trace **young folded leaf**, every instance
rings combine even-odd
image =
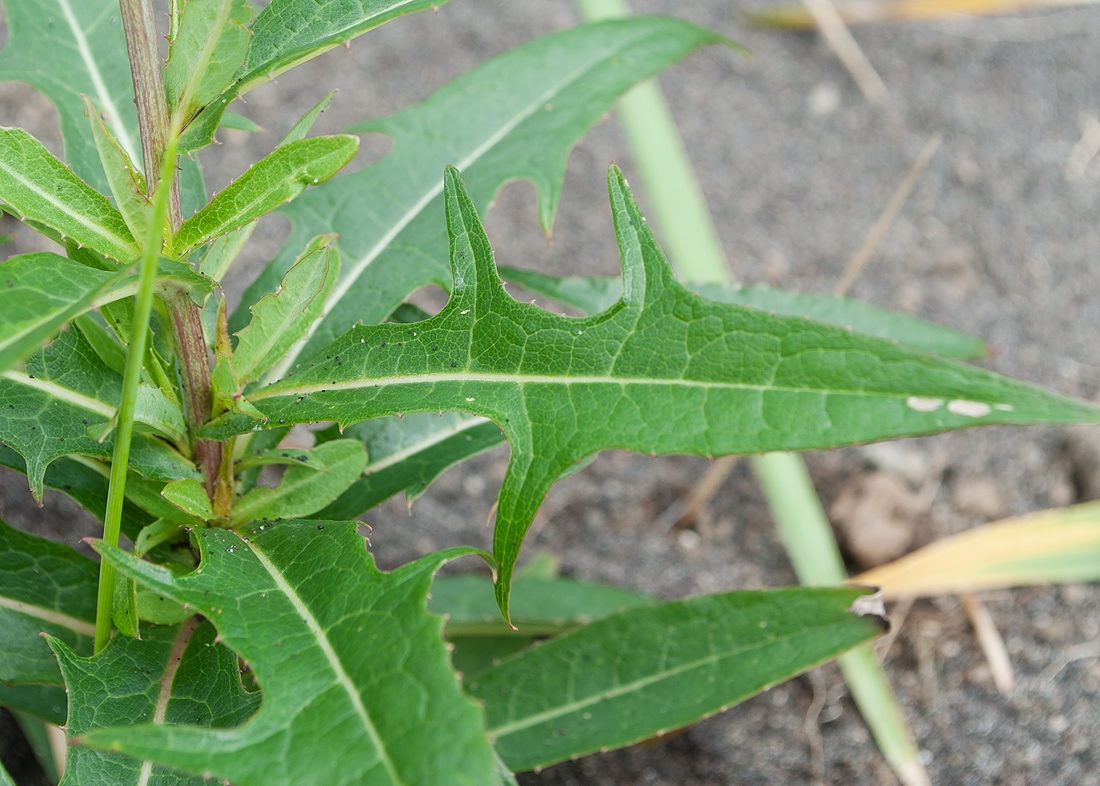
[[[322,786],[369,783],[438,786],[442,772],[448,784],[492,783],[493,763],[480,709],[459,689],[441,636],[442,619],[428,614],[424,605],[433,573],[445,561],[478,550],[462,548],[432,554],[387,574],[378,571],[355,522],[288,520],[235,532],[214,527],[193,538],[202,552],[201,568],[183,577],[129,556],[116,547],[101,542],[96,548],[125,575],[208,616],[223,642],[248,662],[264,694],[263,705],[246,725],[216,731],[188,725],[98,728],[80,736],[82,744],[144,756],[190,773],[207,773],[241,786]]]
[[[210,102],[180,140],[180,153],[186,153],[209,144],[226,108],[233,99],[289,69],[401,15],[442,5],[449,0],[378,0],[350,3],[339,0],[272,0],[259,14],[251,27],[252,36],[244,62],[234,76],[233,83],[219,98]]]
[[[240,228],[298,196],[310,185],[316,185],[330,178],[353,158],[359,146],[359,138],[349,135],[306,138],[278,148],[255,164],[211,200],[209,204],[183,223],[173,239],[173,250],[179,257],[221,235]]]
[[[246,291],[242,307],[273,290],[307,240],[321,233],[338,232],[343,275],[326,303],[325,318],[314,327],[310,342],[288,355],[278,367],[279,377],[359,322],[381,323],[409,293],[429,283],[450,287],[441,170],[454,162],[463,172],[476,207],[485,212],[505,183],[522,177],[537,186],[541,224],[548,233],[559,200],[567,156],[584,133],[609,111],[614,101],[636,83],[655,74],[704,44],[729,43],[722,35],[686,21],[662,17],[638,17],[566,29],[506,52],[439,88],[424,101],[390,116],[352,126],[352,132],[382,132],[393,138],[393,151],[379,162],[314,189],[281,210],[292,219],[294,231],[281,252]],[[248,319],[247,308],[240,307],[229,322],[232,330],[240,329]],[[447,127],[446,140],[437,133]]]
[[[875,616],[858,616],[848,610],[867,590],[789,588],[776,590],[740,591],[633,609],[604,618],[575,632],[526,651],[478,676],[466,687],[471,695],[485,702],[488,730],[503,761],[513,770],[527,770],[599,750],[624,746],[702,719],[881,634],[886,622]]]
[[[140,249],[122,215],[105,197],[83,181],[33,137],[21,129],[0,128],[0,201],[21,220],[29,219],[106,256],[128,264],[140,254]]]
[[[288,467],[278,487],[260,486],[248,492],[234,504],[232,512],[233,523],[239,524],[252,520],[286,518],[310,515],[325,507],[357,479],[369,460],[361,444],[354,440],[335,440],[316,447],[311,452],[313,458],[324,466],[324,473],[303,464]]]
[[[125,271],[117,272],[94,270],[53,253],[41,252],[16,256],[0,263],[0,372],[10,368],[24,356],[36,348],[57,329],[117,290],[124,290],[131,277]]]
[[[244,63],[251,37],[247,25],[251,19],[251,8],[242,0],[188,0],[178,13],[177,32],[171,42],[164,74],[164,82],[169,112],[179,111],[184,119],[184,125],[206,106],[216,99],[235,81],[234,76]],[[186,96],[186,106],[179,105]]]
[[[252,308],[253,316],[248,326],[237,333],[238,343],[232,354],[232,364],[237,382],[241,384],[257,380],[284,355],[306,334],[310,326],[320,317],[327,297],[339,275],[339,254],[330,246],[335,235],[324,235],[313,239],[307,246],[298,263],[286,273],[277,292],[260,299]]]
[[[683,453],[714,455],[828,447],[992,423],[1095,422],[1100,416],[1097,407],[986,371],[825,324],[705,300],[679,286],[618,169],[612,167],[608,182],[623,270],[624,291],[620,302],[603,313],[583,318],[562,317],[511,299],[498,278],[489,243],[456,169],[445,175],[453,277],[452,297],[441,313],[422,323],[358,326],[317,355],[291,378],[255,392],[248,398],[273,423],[333,420],[345,425],[376,416],[414,411],[465,411],[491,418],[507,435],[513,451],[499,499],[493,552],[501,566],[497,597],[505,613],[511,571],[528,525],[551,484],[578,460],[605,447],[658,454]],[[251,430],[253,422],[227,417],[207,428],[210,437]]]
[[[134,238],[145,238],[152,215],[152,205],[146,193],[145,178],[131,160],[103,119],[100,112],[90,98],[83,96],[86,114],[91,124],[93,135],[112,194]]]
[[[120,636],[94,657],[80,657],[58,639],[50,639],[69,687],[69,714],[65,729],[70,738],[104,725],[121,726],[151,723],[162,727],[180,725],[227,729],[243,723],[260,707],[261,693],[243,691],[236,656],[217,641],[214,627],[197,617],[193,617],[173,627],[143,626],[141,641]],[[70,745],[66,753],[65,783],[136,786],[153,783],[199,786],[207,783],[200,774],[187,779],[177,771],[129,756]]]

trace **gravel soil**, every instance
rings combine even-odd
[[[1100,160],[1076,169],[1069,163],[1086,127],[1100,128],[1100,8],[1066,9],[1023,17],[882,24],[858,28],[854,36],[891,91],[885,108],[871,108],[818,35],[757,30],[743,21],[741,0],[635,0],[635,11],[673,13],[711,26],[752,49],[752,60],[718,46],[696,53],[660,77],[737,277],[743,282],[828,292],[931,134],[942,133],[944,142],[852,291],[858,297],[979,335],[994,348],[990,368],[1090,400],[1100,393],[1100,230]],[[991,592],[983,597],[1007,644],[1017,683],[1011,696],[999,693],[959,600],[918,601],[901,617],[882,655],[935,784],[1066,785],[1100,782],[1100,585]],[[611,451],[552,490],[526,542],[524,558],[545,550],[558,554],[566,575],[630,586],[665,598],[796,581],[747,462],[739,463],[691,532],[670,535],[659,517],[706,472],[705,458],[650,458]],[[239,110],[267,128],[267,133],[221,132],[222,146],[203,159],[209,187],[218,189],[269,149],[323,91],[341,90],[316,131],[335,132],[356,121],[395,111],[493,54],[577,21],[568,0],[457,0],[437,10],[398,20],[255,91]],[[666,784],[680,786],[895,783],[847,694],[836,667],[826,666],[760,695],[673,738],[521,775],[522,784]],[[910,548],[987,521],[1096,497],[1099,435],[1048,428],[992,428],[894,444],[885,450],[847,449],[806,457],[827,508],[872,471],[891,473],[922,505],[902,515]],[[559,273],[612,274],[618,270],[603,175],[612,160],[631,175],[632,164],[615,119],[607,118],[571,156],[551,247],[538,229],[534,188],[523,182],[503,189],[486,224],[500,262]],[[411,508],[394,499],[365,516],[378,562],[388,569],[431,549],[463,543],[488,545],[492,531],[485,523],[508,459],[506,447],[444,474]],[[0,514],[12,525],[72,542],[96,530],[71,503],[52,493],[38,510],[19,475],[0,473]],[[31,127],[57,151],[56,114],[25,85],[0,84],[0,125]],[[288,228],[275,218],[254,239],[226,287],[231,299],[280,243]],[[7,716],[0,723],[0,755],[14,767],[19,737]],[[9,254],[38,249],[41,243],[5,218],[0,232],[17,232]],[[355,165],[363,165],[388,151],[383,137],[369,137]],[[815,721],[808,714],[816,696],[823,706]],[[423,303],[441,303],[438,291],[420,296]],[[27,766],[20,783],[41,783]]]

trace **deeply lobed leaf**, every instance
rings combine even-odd
[[[494,767],[480,711],[459,689],[440,635],[442,620],[427,613],[425,603],[432,574],[443,561],[474,550],[455,549],[430,555],[387,574],[377,570],[355,523],[291,520],[235,532],[218,528],[194,533],[203,558],[200,568],[184,577],[133,558],[108,543],[96,547],[125,575],[204,614],[214,624],[223,642],[248,661],[265,697],[259,712],[245,725],[219,732],[190,725],[94,729],[81,737],[82,743],[149,758],[189,772],[209,772],[241,786],[291,784],[399,784],[435,786],[443,772],[451,784],[490,783]]]
[[[456,170],[448,170],[446,190],[453,273],[452,297],[441,313],[419,324],[358,326],[331,345],[292,377],[251,394],[250,402],[274,424],[336,419],[342,426],[375,416],[413,411],[464,411],[487,416],[505,431],[513,451],[499,499],[493,552],[501,566],[497,597],[506,613],[510,573],[531,518],[551,484],[575,462],[604,447],[652,453],[693,453],[707,455],[819,448],[991,423],[1067,422],[1096,421],[1097,408],[984,370],[910,350],[898,344],[819,323],[706,300],[678,285],[617,168],[608,175],[612,207],[622,259],[624,290],[620,301],[607,311],[583,319],[559,316],[511,299],[497,277],[488,240]],[[251,429],[253,421],[227,417],[209,427],[207,436],[223,436]]]

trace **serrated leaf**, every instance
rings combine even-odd
[[[467,686],[468,693],[485,702],[488,730],[501,757],[511,770],[525,770],[607,748],[619,747],[693,723],[881,634],[884,622],[881,618],[852,614],[848,607],[867,590],[789,588],[776,590],[740,591],[633,609],[602,619],[573,633],[525,651],[482,674]]]
[[[93,136],[101,162],[117,206],[134,238],[145,238],[152,216],[152,205],[146,193],[144,178],[110,130],[92,100],[84,95],[85,111],[91,125]]]
[[[290,518],[309,515],[323,508],[356,480],[367,463],[368,457],[361,444],[351,439],[331,441],[311,450],[312,457],[324,466],[325,471],[320,473],[312,467],[298,464],[288,467],[278,487],[256,487],[233,504],[232,521],[238,524],[252,520]]]
[[[124,574],[209,616],[223,642],[247,660],[265,696],[261,708],[245,726],[216,731],[186,725],[96,729],[81,737],[86,745],[117,750],[197,773],[206,772],[240,786],[305,786],[341,783],[437,786],[442,772],[450,784],[490,783],[494,769],[480,711],[458,688],[440,635],[442,620],[426,613],[425,602],[432,575],[443,561],[476,550],[454,549],[430,555],[387,574],[378,572],[355,523],[294,520],[249,529],[240,533],[214,528],[195,539],[202,551],[201,568],[180,578],[162,568],[127,556],[119,548],[100,543],[96,548]]]
[[[97,297],[106,290],[125,287],[126,274],[93,270],[59,255],[47,252],[18,255],[0,263],[0,371],[12,367],[18,360],[38,346],[63,324],[94,305]]]
[[[109,257],[128,263],[140,255],[140,248],[121,214],[104,196],[88,185],[27,132],[16,128],[10,129],[0,128],[0,200],[21,220],[28,219],[47,226],[60,234]]]
[[[992,423],[1095,422],[1100,415],[1097,407],[986,371],[825,324],[705,300],[678,285],[617,168],[609,172],[609,188],[623,268],[624,293],[619,303],[601,314],[582,318],[559,316],[510,298],[498,278],[487,237],[455,169],[447,170],[447,209],[452,246],[453,294],[442,312],[422,323],[356,326],[288,379],[252,393],[249,400],[273,423],[333,420],[343,426],[367,418],[412,411],[466,411],[490,418],[505,430],[513,451],[498,502],[493,552],[501,567],[497,598],[505,612],[511,570],[530,520],[552,483],[577,460],[602,448],[620,448],[655,454],[688,453],[711,455],[820,448]],[[208,427],[207,436],[237,433],[253,426],[227,418]]]
[[[198,246],[226,233],[240,228],[298,196],[310,185],[316,185],[328,179],[353,158],[359,146],[359,138],[349,135],[307,138],[279,147],[251,167],[216,196],[202,209],[182,224],[172,241],[176,254],[182,256]]]
[[[988,352],[984,341],[955,330],[847,297],[816,293],[801,293],[764,286],[754,287],[704,282],[684,282],[687,289],[714,301],[746,306],[780,314],[804,317],[853,329],[866,334],[899,341],[924,351],[960,359],[986,358]],[[621,281],[616,277],[555,277],[536,271],[501,266],[500,275],[508,283],[515,283],[536,294],[547,297],[588,314],[597,313],[613,305],[621,296]]]
[[[141,152],[131,75],[122,25],[118,23],[118,0],[9,0],[3,4],[10,39],[0,54],[0,79],[26,81],[43,93],[59,112],[66,159],[78,176],[100,192],[108,189],[90,127],[84,116],[82,93],[91,97],[104,114],[119,143],[133,161],[141,161]]]
[[[0,521],[0,631],[0,681],[9,685],[30,683],[47,686],[60,686],[63,682],[55,660],[40,632],[46,632],[63,640],[78,651],[90,655],[93,645],[97,586],[99,569],[96,563],[82,556],[71,547],[19,531]]]
[[[180,15],[177,31],[171,42],[164,73],[165,89],[169,112],[179,111],[186,122],[215,99],[235,81],[234,76],[244,63],[251,36],[246,26],[251,19],[251,8],[242,0],[187,0]],[[187,95],[187,106],[179,106]]]
[[[299,249],[315,234],[337,232],[343,276],[330,296],[322,320],[297,359],[291,355],[279,366],[282,374],[359,322],[380,323],[409,293],[430,282],[449,287],[441,169],[452,163],[463,171],[476,207],[485,212],[504,183],[523,178],[537,186],[541,224],[548,232],[559,199],[567,156],[584,132],[608,112],[615,99],[635,83],[662,70],[703,44],[725,42],[723,36],[675,18],[638,17],[570,28],[506,52],[443,86],[421,103],[390,116],[354,126],[352,132],[382,132],[393,138],[393,151],[376,164],[337,179],[300,197],[281,211],[290,217],[294,228],[284,249],[246,292],[241,304],[247,305],[273,289]],[[230,322],[234,331],[244,324],[248,313],[241,307]]]
[[[186,724],[225,729],[245,722],[258,708],[262,696],[242,690],[236,656],[216,641],[213,626],[194,617],[175,627],[145,626],[140,640],[120,636],[94,657],[80,657],[60,641],[51,640],[69,688],[69,712],[66,727],[67,736],[76,736],[98,727],[136,725],[151,722],[158,725]],[[123,755],[69,745],[63,784],[121,786],[151,783],[201,786],[205,782],[201,775],[188,777],[177,771]]]
[[[252,308],[253,316],[249,325],[237,333],[238,341],[232,355],[232,366],[237,382],[243,384],[258,379],[284,355],[305,335],[311,325],[321,316],[325,301],[339,274],[339,254],[330,245],[335,238],[330,235],[317,237],[308,245],[301,258],[285,275],[277,292],[260,299]]]
[[[280,73],[401,15],[443,4],[449,0],[365,0],[361,2],[347,2],[343,0],[273,0],[260,13],[251,27],[253,35],[245,62],[234,77],[236,83],[208,106],[195,120],[180,141],[180,152],[196,150],[210,143],[226,107],[236,97],[272,79]]]
[[[851,579],[854,584],[879,587],[887,599],[964,593],[1026,585],[1095,581],[1100,579],[1100,503],[1093,502],[1066,508],[1046,510],[973,528],[932,543],[892,562],[865,572]]]
[[[203,485],[194,478],[185,478],[165,485],[160,494],[167,500],[188,514],[203,520],[210,520],[214,518],[210,500]]]
[[[73,454],[110,459],[113,449],[113,436],[108,436],[102,443],[88,436],[89,430],[103,430],[114,416],[121,393],[121,376],[103,364],[79,331],[70,330],[60,333],[51,344],[26,358],[23,370],[0,372],[0,441],[17,451],[27,461],[26,472],[36,499],[41,499],[44,472],[49,464],[58,457]],[[130,456],[130,467],[145,477],[166,480],[197,476],[193,465],[160,440],[145,434],[135,433]],[[164,419],[173,406],[158,391],[143,385],[135,420],[151,428],[171,431],[181,425],[172,417],[172,423]]]
[[[355,424],[344,430],[343,437],[359,440],[368,451],[370,460],[361,477],[329,505],[317,513],[318,517],[339,520],[354,518],[403,490],[410,505],[440,473],[458,462],[504,443],[505,437],[499,426],[485,418],[459,413],[414,413],[400,418],[380,418]],[[316,434],[319,441],[337,438],[338,428]]]

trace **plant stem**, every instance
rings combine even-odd
[[[183,118],[169,116],[151,0],[120,0],[138,111],[148,191],[153,193],[160,178],[169,181],[168,228],[173,233],[182,222],[175,150],[175,142]],[[206,422],[210,417],[211,391],[209,358],[202,328],[200,308],[182,291],[167,299],[174,328],[183,384],[186,414],[191,432]],[[206,490],[213,501],[223,451],[220,444],[198,439],[192,446],[192,452],[203,473]],[[170,167],[162,165],[169,147],[172,151]],[[208,60],[213,43],[209,41],[202,55]]]
[[[148,326],[152,307],[162,240],[162,227],[166,218],[170,187],[167,176],[174,167],[175,145],[170,143],[161,172],[165,177],[154,193],[153,208],[154,219],[150,224],[144,242],[140,275],[130,342],[128,348],[117,420],[104,527],[103,541],[114,545],[118,544],[136,401],[144,358],[149,336]],[[109,640],[114,590],[115,568],[106,560],[102,560],[99,581],[94,652],[100,652]]]
[[[168,144],[169,119],[158,46],[158,39],[151,0],[119,0],[135,92],[143,154],[147,194],[154,194],[161,174],[161,164]],[[182,221],[179,190],[175,165],[169,170],[172,181],[167,215],[174,231]]]

